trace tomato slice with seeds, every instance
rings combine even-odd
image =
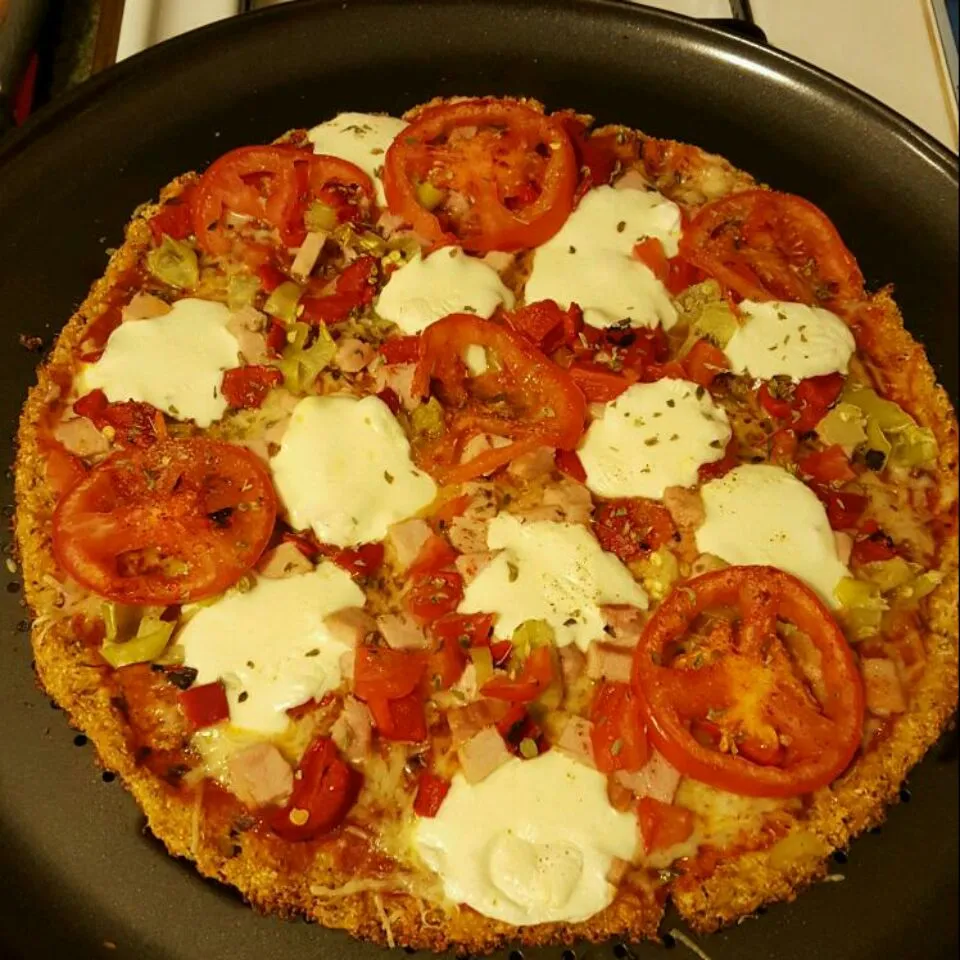
[[[384,184],[390,212],[407,220],[413,230],[434,245],[457,244],[472,252],[512,251],[541,245],[558,231],[571,212],[578,175],[577,160],[569,137],[559,122],[517,101],[481,98],[425,108],[394,140],[385,157]]]
[[[677,531],[669,511],[656,501],[640,498],[627,498],[602,502],[597,508],[593,522],[594,532],[603,549],[614,554],[625,562],[644,556],[675,540],[677,536]]]
[[[295,245],[302,241],[304,207],[327,186],[334,183],[343,187],[368,204],[374,204],[373,184],[360,167],[339,158],[312,154],[303,149],[289,145],[239,147],[218,158],[202,175],[193,202],[193,231],[201,248],[209,254],[218,255],[230,253],[237,231],[228,229],[225,219],[230,214],[259,221],[277,229],[284,244]]]
[[[255,564],[272,534],[278,507],[269,473],[253,453],[235,445],[197,438],[181,440],[162,440],[145,449],[122,449],[92,470],[62,498],[53,516],[53,549],[59,564],[79,582],[101,596],[121,603],[147,605],[184,603],[223,592]]]
[[[839,626],[817,596],[797,579],[772,567],[731,567],[693,579],[674,589],[648,621],[634,655],[633,679],[654,745],[679,771],[713,786],[743,795],[777,797],[798,796],[829,784],[847,768],[860,744],[864,714],[863,684],[851,650]],[[789,623],[806,635],[820,654],[823,700],[818,699],[799,665],[795,663],[777,634],[778,621]],[[707,723],[717,732],[715,738],[698,737],[698,728]]]
[[[704,205],[686,228],[680,242],[680,254],[685,260],[709,274],[744,299],[759,300],[782,300],[829,306],[862,299],[864,293],[863,278],[855,259],[826,215],[810,202],[793,195],[758,189],[730,195]]]
[[[590,709],[591,731],[591,742],[596,766],[601,772],[610,773],[620,770],[632,772],[640,769],[650,759],[644,720],[637,695],[628,683],[606,682],[600,684],[595,691]]]
[[[321,736],[313,740],[301,759],[294,781],[293,793],[284,808],[273,810],[268,819],[269,828],[284,840],[294,842],[305,841],[332,830],[343,821],[356,799],[362,784],[362,776],[342,760],[335,744],[329,737]]]
[[[487,473],[529,451],[543,445],[572,450],[582,434],[586,410],[583,394],[568,374],[521,335],[497,323],[466,314],[454,314],[432,324],[420,336],[420,357],[413,380],[412,393],[425,397],[432,389],[446,409],[446,434],[437,441],[416,445],[414,452],[422,467],[444,483],[459,483]],[[510,439],[512,443],[484,452],[466,462],[460,462],[464,446],[473,436],[487,433]],[[470,345],[484,346],[490,360],[489,372],[472,378],[462,357]]]

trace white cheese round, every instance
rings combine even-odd
[[[545,620],[552,626],[558,647],[575,643],[584,652],[592,641],[603,637],[604,622],[599,607],[610,604],[625,604],[647,609],[647,594],[616,556],[603,550],[587,529],[580,525],[548,521],[524,522],[509,514],[501,513],[489,522],[486,542],[490,549],[500,551],[466,588],[459,613],[492,613],[496,615],[494,631],[498,638],[509,639],[517,626],[528,620]]]
[[[637,189],[617,189],[602,185],[588,192],[557,234],[537,250],[524,294],[527,304],[550,298],[564,308],[575,302],[583,309],[586,323],[599,327],[607,327],[627,319],[632,326],[671,328],[677,320],[676,311],[665,287],[648,268],[632,255],[633,247],[648,236],[660,239],[668,256],[676,255],[681,231],[680,209],[657,192]]]
[[[85,390],[102,389],[110,402],[135,401],[146,402],[178,420],[194,420],[199,427],[206,427],[223,416],[228,406],[220,390],[224,371],[240,366],[238,341],[226,328],[232,314],[223,303],[192,298],[175,301],[168,313],[151,319],[123,322],[110,336],[100,359],[82,372],[82,383]]]
[[[404,121],[388,116],[349,112],[342,114],[311,129],[307,134],[316,154],[325,154],[346,160],[361,168],[373,179],[379,206],[386,207],[386,200],[382,180],[382,170],[386,152],[395,138],[407,125]]]
[[[340,657],[350,648],[332,635],[322,621],[329,615],[347,607],[362,607],[366,600],[362,591],[344,570],[327,561],[311,572],[278,580],[259,579],[254,587],[246,593],[234,592],[214,603],[198,610],[178,635],[177,642],[184,650],[184,663],[198,670],[197,685],[223,680],[226,687],[231,721],[237,727],[269,734],[283,732],[290,723],[285,711],[341,686]]]
[[[696,544],[701,553],[710,553],[734,565],[771,565],[789,573],[808,583],[831,607],[837,607],[833,591],[842,578],[850,576],[849,570],[838,558],[835,538],[823,506],[812,490],[786,470],[770,464],[738,466],[724,477],[707,483],[701,489],[706,519],[696,532]]]
[[[778,376],[787,376],[797,380],[838,372],[845,373],[856,346],[852,331],[838,316],[823,308],[779,301],[759,302],[745,300],[739,305],[744,321],[728,342],[724,350],[733,372],[765,380]]]
[[[384,539],[389,526],[414,514],[434,500],[437,489],[431,477],[414,466],[407,437],[387,406],[374,395],[360,399],[347,395],[305,398],[296,405],[278,451],[270,464],[278,492],[295,529],[312,528],[321,542],[343,547]]]
[[[470,313],[488,319],[501,304],[511,309],[514,303],[513,293],[502,283],[498,272],[481,260],[470,256],[457,247],[444,247],[425,258],[416,257],[391,274],[375,305],[376,312],[385,319],[394,322],[407,334],[417,334],[436,321],[454,313]]]
[[[586,484],[597,495],[610,498],[631,497],[661,498],[665,489],[672,486],[691,487],[697,483],[699,466],[721,459],[732,433],[725,410],[714,403],[709,392],[690,381],[665,378],[652,383],[633,385],[617,398],[605,405],[603,415],[590,424],[578,453],[587,475]]]
[[[608,802],[606,776],[554,750],[530,760],[510,759],[481,782],[470,786],[459,772],[436,816],[418,820],[414,833],[416,849],[428,866],[440,875],[447,898],[457,903],[464,903],[486,916],[519,926],[548,922],[579,922],[587,919],[610,904],[616,891],[606,878],[614,859],[633,860],[639,835],[634,814],[617,812]]]

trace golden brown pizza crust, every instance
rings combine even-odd
[[[124,245],[114,254],[106,272],[64,328],[23,409],[16,466],[16,526],[26,597],[34,613],[33,640],[37,673],[42,686],[95,745],[101,764],[118,773],[145,813],[149,827],[172,854],[194,860],[200,873],[234,885],[255,908],[285,916],[299,914],[373,941],[439,950],[449,948],[480,954],[507,943],[536,944],[590,940],[656,938],[664,899],[653,891],[621,892],[609,908],[582,924],[553,924],[517,929],[461,908],[448,913],[412,894],[369,889],[336,899],[317,896],[310,888],[342,885],[350,874],[336,870],[326,856],[284,861],[284,845],[255,830],[236,829],[244,808],[211,783],[191,787],[162,778],[147,765],[130,730],[112,671],[98,664],[87,642],[73,631],[68,620],[54,618],[63,598],[51,575],[57,568],[51,549],[50,526],[54,498],[47,482],[41,441],[46,412],[59,393],[57,372],[67,369],[88,325],[104,308],[111,289],[151,242],[146,220],[157,207],[144,206],[129,224]],[[940,445],[941,516],[947,521],[936,564],[946,578],[928,603],[927,665],[906,712],[893,726],[890,736],[859,759],[844,778],[814,795],[808,816],[772,847],[723,861],[708,878],[688,873],[675,882],[672,898],[695,931],[709,931],[733,921],[769,901],[793,899],[804,886],[823,877],[831,850],[846,847],[854,836],[882,820],[887,803],[895,802],[903,778],[935,741],[956,708],[958,647],[956,497],[957,473],[957,425],[953,409],[921,347],[906,330],[889,291],[882,291],[849,319],[869,369],[880,388],[933,430]],[[643,158],[646,176],[667,195],[689,205],[756,186],[755,181],[723,160],[691,147],[655,141],[644,151],[644,136],[623,132],[625,144]],[[188,173],[162,190],[161,201],[177,195],[194,177]]]

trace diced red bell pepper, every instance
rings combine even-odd
[[[353,548],[338,548],[326,546],[320,547],[320,552],[353,576],[367,576],[376,572],[383,563],[385,550],[382,542],[365,543]]]
[[[481,692],[486,696],[496,699],[525,703],[533,701],[543,693],[554,680],[554,671],[553,654],[550,647],[544,646],[535,649],[528,655],[518,676],[514,677],[504,676],[495,676],[483,685]]]
[[[856,474],[842,448],[836,444],[822,450],[813,452],[802,458],[796,463],[801,473],[818,483],[827,484],[848,482],[856,479]]]
[[[650,236],[645,238],[634,246],[632,253],[634,258],[638,260],[646,266],[660,282],[666,284],[670,276],[670,265],[662,243],[658,238]]]
[[[184,240],[193,233],[192,208],[193,197],[197,189],[196,184],[191,184],[184,189],[180,195],[164,204],[149,220],[148,224],[156,244],[160,244],[164,235],[176,240]]]
[[[451,613],[437,619],[429,625],[429,635],[438,642],[453,642],[462,649],[489,646],[492,634],[493,622],[493,614],[463,614]]]
[[[589,361],[581,361],[573,364],[569,369],[570,376],[581,390],[588,402],[606,403],[613,400],[625,391],[632,383],[636,382],[636,375],[630,376],[615,372],[600,364]]]
[[[402,698],[412,693],[418,686],[426,668],[426,658],[423,652],[394,650],[384,645],[377,646],[362,644],[356,648],[354,659],[354,692],[357,697],[368,702],[377,699],[389,700]]]
[[[403,697],[394,699],[370,698],[367,703],[373,717],[375,727],[382,738],[393,741],[410,742],[421,742],[427,738],[427,727],[422,694],[416,691]]]
[[[283,382],[283,374],[275,367],[263,365],[249,365],[231,369],[224,372],[221,391],[229,406],[236,409],[256,409],[261,407],[270,390]]]
[[[459,573],[442,570],[426,574],[420,574],[413,577],[411,586],[404,598],[404,603],[407,610],[418,622],[425,624],[455,611],[463,597],[463,580]]]
[[[436,534],[431,534],[424,543],[416,557],[407,570],[408,576],[433,573],[453,564],[458,554],[445,538]]]
[[[178,701],[189,726],[192,731],[206,728],[229,718],[229,705],[223,684],[219,680],[214,682],[192,687],[178,694]]]
[[[557,450],[555,456],[555,462],[557,467],[560,471],[574,480],[581,483],[586,483],[586,471],[579,457],[575,451],[565,450]]]
[[[705,339],[700,339],[693,346],[682,363],[687,373],[688,379],[704,387],[709,387],[720,373],[729,370],[729,364],[723,351]]]
[[[688,809],[672,804],[667,804],[649,797],[641,797],[637,805],[638,818],[646,852],[651,853],[685,841],[693,834],[694,822],[693,813]]]
[[[889,560],[896,556],[897,552],[894,543],[891,538],[882,531],[878,530],[856,541],[853,547],[851,557],[852,562],[855,566],[859,566],[870,563]]]
[[[387,364],[410,363],[418,361],[420,340],[419,336],[401,336],[388,339],[381,344],[379,352]]]
[[[431,818],[436,816],[450,788],[450,781],[429,771],[423,771],[420,775],[413,806],[414,811],[419,817]]]

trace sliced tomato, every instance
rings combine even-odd
[[[586,125],[572,110],[555,113],[554,118],[560,123],[572,142],[580,173],[580,178],[576,193],[578,199],[593,187],[609,184],[619,164],[617,133],[591,134]]]
[[[313,740],[301,759],[294,781],[293,791],[289,800],[283,808],[274,811],[268,819],[270,829],[284,840],[291,842],[306,841],[329,832],[340,825],[355,802],[362,784],[362,776],[342,760],[333,741],[329,737],[319,736]]]
[[[680,242],[680,254],[690,263],[700,268],[746,300],[781,300],[829,306],[862,299],[864,292],[862,275],[853,256],[845,246],[835,227],[821,210],[802,198],[772,191],[757,189],[733,194],[705,204],[686,227]]]
[[[380,272],[377,257],[360,257],[344,270],[335,282],[335,292],[321,297],[306,297],[301,300],[303,310],[298,318],[304,322],[316,325],[337,323],[348,319],[352,313],[372,301],[378,289]]]
[[[555,461],[557,469],[572,479],[580,483],[586,483],[586,472],[581,460],[575,451],[569,450],[557,450],[555,454]]]
[[[648,620],[634,655],[633,679],[654,745],[680,772],[714,786],[738,794],[775,797],[798,796],[825,786],[845,770],[860,745],[864,712],[863,684],[852,651],[832,615],[815,594],[795,577],[770,567],[731,567],[689,580],[673,590]],[[779,639],[777,621],[791,624],[807,636],[819,654],[823,695],[819,700]],[[698,729],[709,723],[718,732],[715,738],[698,737]],[[722,613],[737,610],[739,620]]]
[[[370,698],[367,704],[373,717],[375,727],[382,738],[393,741],[408,742],[421,742],[426,739],[428,731],[425,714],[423,696],[418,692],[414,692],[403,697],[394,699]]]
[[[87,469],[82,460],[69,452],[57,441],[45,438],[40,443],[40,450],[44,464],[44,479],[57,500],[79,483],[87,475]]]
[[[146,447],[156,442],[158,435],[158,423],[163,424],[163,414],[150,404],[135,401],[109,402],[102,390],[96,389],[79,398],[73,405],[74,412],[91,420],[98,429],[103,430],[108,427],[115,431],[114,442],[122,446]]]
[[[851,555],[851,561],[856,566],[861,566],[869,563],[890,560],[897,555],[896,547],[892,539],[881,530],[877,530],[857,540],[854,544]]]
[[[259,558],[273,531],[277,507],[270,474],[255,455],[241,446],[195,438],[180,440],[162,440],[145,449],[130,448],[114,454],[91,471],[60,502],[53,516],[53,549],[58,561],[76,580],[98,594],[121,603],[147,605],[183,603],[220,593],[236,582]]]
[[[260,408],[272,388],[280,385],[283,381],[283,375],[278,368],[264,365],[247,365],[225,371],[220,391],[231,408]]]
[[[208,253],[215,255],[230,253],[238,231],[228,229],[224,221],[229,213],[246,217],[275,228],[286,245],[296,246],[304,236],[303,215],[306,206],[327,184],[336,183],[371,205],[374,201],[373,187],[369,177],[357,166],[339,158],[311,154],[291,145],[238,147],[217,159],[202,175],[193,203],[193,231],[201,248]],[[260,264],[267,258],[260,256]]]
[[[229,719],[229,705],[223,684],[219,680],[214,682],[191,687],[177,694],[179,705],[191,731],[199,730]]]
[[[374,574],[383,564],[385,549],[382,542],[373,542],[350,548],[338,548],[324,545],[319,548],[319,552],[328,557],[336,564],[353,576],[368,576]]]
[[[545,691],[555,679],[554,651],[549,646],[537,647],[527,656],[518,675],[514,677],[506,675],[496,675],[485,683],[481,689],[483,695],[496,699],[524,703],[533,701]]]
[[[464,650],[474,647],[490,646],[493,627],[493,616],[489,614],[461,614],[451,613],[439,618],[431,623],[429,627],[430,635],[439,643],[454,643]]]
[[[545,445],[573,450],[583,431],[586,407],[582,393],[568,374],[524,338],[502,325],[467,314],[454,314],[430,325],[421,336],[421,351],[412,386],[414,395],[425,396],[433,389],[446,408],[447,434],[438,441],[414,448],[421,465],[444,483],[459,483],[490,472],[529,450]],[[464,444],[477,433],[490,433],[512,439],[514,443],[485,452],[462,464],[459,455]],[[491,371],[478,377],[470,377],[462,357],[469,346],[475,344],[484,347],[491,358]]]
[[[645,850],[649,854],[684,842],[692,835],[694,827],[694,815],[689,809],[673,804],[668,804],[650,797],[643,797],[638,800],[637,809],[638,819]]]
[[[669,511],[656,501],[640,498],[626,498],[601,502],[597,508],[593,520],[594,532],[603,549],[612,553],[625,562],[644,556],[674,541],[678,534]]]
[[[579,388],[588,402],[608,403],[619,396],[636,381],[637,376],[630,371],[626,374],[614,372],[608,367],[589,361],[579,361],[569,367],[569,375]]]
[[[798,460],[797,464],[801,474],[821,484],[844,483],[856,479],[856,475],[843,449],[837,445],[832,445],[821,450],[810,453]]]
[[[689,380],[705,387],[710,387],[718,375],[729,370],[729,363],[723,351],[705,339],[699,339],[693,346],[682,362]]]
[[[421,623],[428,623],[455,611],[463,597],[463,581],[461,575],[453,571],[437,571],[430,573],[421,574],[412,578],[411,585],[404,598],[405,607],[414,619]]]
[[[164,203],[156,213],[149,219],[148,224],[156,244],[160,244],[164,235],[176,240],[185,240],[193,231],[192,206],[193,198],[197,188],[196,184],[190,184],[176,197]]]
[[[572,210],[578,170],[573,145],[560,123],[516,101],[487,98],[440,104],[425,109],[399,134],[385,154],[384,184],[390,212],[403,218],[420,235],[435,245],[456,243],[472,252],[511,251],[539,246],[558,231]],[[437,202],[422,206],[425,183]]]
[[[647,267],[657,279],[666,284],[670,277],[670,264],[665,252],[663,245],[659,238],[653,237],[646,237],[633,247],[633,256]]]
[[[380,347],[380,353],[386,364],[407,363],[417,362],[419,354],[420,336],[398,336],[385,340]]]
[[[420,574],[427,574],[436,572],[453,564],[458,554],[444,537],[432,533],[423,544],[417,556],[407,569],[406,574],[410,577]]]
[[[425,770],[420,775],[413,805],[414,812],[420,817],[431,818],[436,816],[451,786],[450,781],[434,773]]]
[[[394,650],[384,645],[363,644],[356,648],[354,660],[354,694],[364,701],[397,699],[407,696],[417,688],[426,668],[426,657],[422,652]]]
[[[620,770],[633,772],[640,769],[649,759],[649,754],[644,719],[637,696],[628,683],[605,682],[599,684],[595,690],[590,709],[591,739],[595,763],[600,771],[608,774]]]
[[[525,305],[505,315],[510,326],[548,355],[562,346],[570,346],[574,344],[583,328],[582,310],[575,304],[563,311],[553,300],[544,300]]]

